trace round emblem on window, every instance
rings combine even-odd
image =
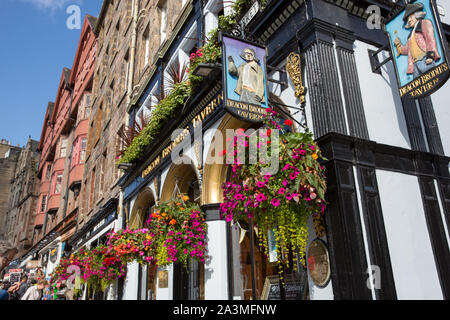
[[[328,250],[326,246],[325,242],[319,239],[314,239],[310,245],[308,250],[307,259],[308,268],[311,278],[317,286],[321,287],[325,287],[328,283],[331,273],[329,259]]]

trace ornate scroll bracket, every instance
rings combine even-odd
[[[293,83],[295,87],[295,96],[300,99],[300,103],[303,104],[306,102],[305,97],[307,89],[303,86],[302,75],[301,62],[301,58],[299,54],[291,52],[287,59],[286,68],[287,72]]]

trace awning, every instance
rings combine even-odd
[[[61,242],[64,242],[71,238],[75,233],[76,229],[75,225],[74,227],[73,227],[62,235],[61,238]]]
[[[25,268],[28,269],[34,269],[40,267],[40,263],[39,260],[31,260],[27,262]]]

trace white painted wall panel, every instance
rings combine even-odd
[[[405,119],[401,102],[398,91],[397,81],[394,72],[393,62],[389,62],[382,67],[382,75],[377,74],[372,72],[369,59],[368,48],[375,51],[379,49],[360,41],[356,41],[354,46],[356,62],[362,95],[363,102],[369,134],[370,140],[385,144],[411,149]],[[382,52],[379,56],[380,62],[388,56]]]
[[[208,230],[208,252],[209,258],[205,265],[205,300],[228,300],[228,277],[227,268],[228,264],[227,261],[226,238],[226,225],[225,221],[213,221],[207,222]]]
[[[377,170],[376,174],[377,178],[390,255],[398,299],[417,299],[421,300],[436,299],[443,299],[427,226],[417,177],[399,173]]]
[[[448,0],[437,0],[436,3],[444,9],[445,15],[445,16],[440,15],[441,22],[446,24],[450,25],[450,1]]]
[[[166,288],[160,288],[159,281],[159,275],[157,278],[157,287],[156,300],[172,300],[173,298],[173,264],[170,265],[165,267],[159,267],[157,272],[167,270],[168,272],[168,287]]]
[[[138,280],[139,282],[138,275],[139,275],[138,271],[139,265],[136,261],[127,265],[127,273],[124,284],[123,299],[124,300],[137,300],[138,292]]]

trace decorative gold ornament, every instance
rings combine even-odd
[[[295,96],[300,99],[300,103],[303,104],[305,101],[306,88],[303,85],[301,71],[301,60],[300,55],[295,53],[291,52],[287,58],[286,69],[296,89],[295,92]]]
[[[313,217],[314,226],[315,232],[317,237],[322,237],[326,235],[326,230],[324,218],[322,214],[317,214],[317,216]]]

